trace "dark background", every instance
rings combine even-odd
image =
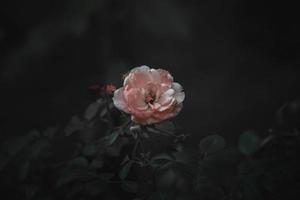
[[[81,0],[29,0],[25,1],[12,0],[0,2],[0,81],[1,93],[0,108],[1,136],[21,135],[33,128],[44,128],[50,125],[65,123],[73,114],[80,113],[94,99],[87,87],[96,83],[111,83],[121,86],[121,75],[132,68],[144,64],[157,68],[161,67],[170,71],[178,82],[184,86],[186,97],[183,110],[177,120],[187,131],[197,137],[217,132],[229,136],[249,128],[263,129],[274,126],[274,112],[284,103],[298,96],[299,88],[299,28],[298,7],[287,2],[244,1],[238,0],[204,0],[200,1],[158,0],[147,1],[143,0]]]

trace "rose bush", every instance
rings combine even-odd
[[[131,115],[131,120],[142,125],[157,123],[175,116],[181,111],[183,102],[185,98],[185,94],[181,85],[177,82],[173,82],[173,78],[168,71],[161,69],[152,69],[147,66],[141,66],[133,69],[125,76],[123,86],[115,91],[113,99],[114,105],[119,109]]]

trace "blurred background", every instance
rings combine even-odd
[[[299,16],[297,6],[287,3],[250,0],[203,0],[199,1],[159,0],[88,0],[29,0],[25,1],[12,0],[0,2],[0,85],[1,89],[0,112],[0,127],[1,137],[6,135],[21,135],[33,128],[44,128],[48,126],[65,123],[73,114],[82,113],[85,107],[95,98],[88,89],[89,85],[111,83],[121,87],[122,75],[132,68],[144,64],[156,68],[163,68],[170,71],[178,82],[184,86],[186,97],[183,110],[176,120],[188,132],[199,138],[205,135],[215,133],[232,135],[248,128],[264,129],[274,125],[274,112],[285,102],[296,98],[300,89],[299,50]]]

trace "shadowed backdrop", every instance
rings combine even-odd
[[[0,2],[0,82],[1,90],[0,119],[1,135],[21,135],[33,128],[44,128],[50,125],[63,124],[74,114],[82,113],[84,109],[95,97],[88,89],[89,85],[111,83],[121,87],[122,75],[132,68],[144,64],[156,68],[163,68],[169,70],[178,82],[182,84],[186,93],[183,111],[176,120],[188,132],[199,138],[212,133],[232,135],[249,128],[266,128],[274,126],[274,112],[285,102],[297,97],[299,89],[299,21],[296,6],[274,2],[268,3],[259,1],[217,0],[191,1],[167,0],[154,0],[150,1],[140,0],[92,0],[88,1],[72,0],[30,0],[26,1],[13,0]]]

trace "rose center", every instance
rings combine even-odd
[[[155,96],[153,95],[147,95],[145,99],[145,102],[149,104],[153,104],[155,100]]]

